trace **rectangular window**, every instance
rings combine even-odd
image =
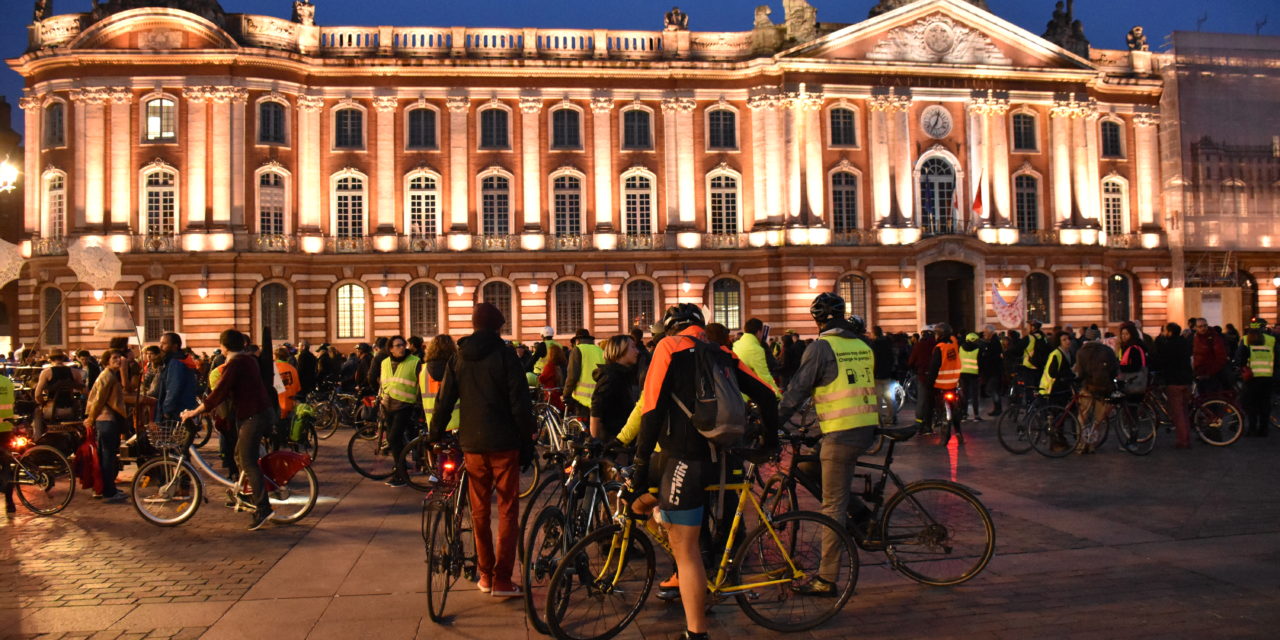
[[[429,338],[439,333],[439,310],[438,291],[437,287],[429,283],[420,282],[412,286],[409,293],[409,319],[411,335]]]
[[[410,187],[409,199],[410,235],[417,237],[434,236],[438,234],[437,217],[438,200],[436,191],[423,188],[415,188]]]
[[[65,129],[64,108],[63,104],[59,102],[51,103],[45,110],[44,133],[44,146],[49,147],[65,146]]]
[[[630,235],[647,235],[652,233],[652,196],[650,188],[650,180],[643,176],[633,176],[626,179],[624,194],[625,224],[624,232]]]
[[[49,223],[47,231],[49,237],[60,237],[65,234],[66,210],[66,201],[65,178],[61,175],[52,175],[47,182],[47,207]]]
[[[724,176],[712,178],[710,197],[710,234],[735,234],[739,232],[738,223],[738,208],[736,186],[736,181],[732,178]]]
[[[562,108],[552,112],[552,149],[581,149],[580,122],[580,116],[578,112],[569,108]]]
[[[638,326],[647,329],[654,321],[653,313],[656,306],[655,301],[655,292],[653,283],[642,280],[636,280],[627,285],[626,293],[627,301],[627,315],[628,327]]]
[[[47,287],[43,293],[43,327],[45,332],[43,341],[45,345],[61,345],[65,344],[63,323],[64,311],[62,304],[63,297],[61,291],[55,287]]]
[[[425,107],[408,111],[408,149],[433,149],[437,148],[436,131],[436,120],[434,111]]]
[[[737,148],[736,137],[736,113],[727,109],[718,109],[708,113],[708,148],[712,149],[733,150]]]
[[[1111,121],[1105,121],[1101,123],[1101,148],[1102,156],[1112,158],[1118,158],[1123,157],[1122,136],[1122,131],[1121,127],[1118,123]]]
[[[723,325],[731,331],[737,331],[741,325],[741,293],[738,281],[723,279],[716,282],[713,286],[713,298],[712,303],[714,321]]]
[[[844,171],[833,174],[832,179],[832,217],[833,231],[838,233],[851,231],[857,229],[857,179],[854,174]]]
[[[172,235],[175,231],[176,199],[174,186],[175,178],[173,174],[165,171],[157,171],[147,175],[146,203],[147,235]]]
[[[339,183],[336,195],[336,235],[340,238],[358,238],[364,235],[363,217],[364,213],[364,200],[363,183],[356,178],[342,178]]]
[[[555,291],[556,317],[556,333],[561,334],[573,334],[584,326],[584,292],[583,287],[579,282],[567,281],[556,285]]]
[[[263,173],[260,179],[259,192],[259,234],[266,235],[283,235],[285,231],[285,193],[282,176],[275,173]]]
[[[147,102],[145,109],[145,134],[147,142],[168,142],[176,140],[176,108],[173,100],[165,98],[157,98]]]
[[[269,101],[260,104],[259,115],[259,142],[266,144],[284,144],[286,140],[285,133],[285,106],[277,102]]]
[[[365,338],[365,307],[366,303],[364,290],[356,284],[347,284],[338,289],[337,311],[338,339],[360,339]]]
[[[345,149],[360,149],[364,148],[363,137],[363,113],[356,108],[340,109],[335,115],[335,147]]]
[[[480,112],[481,120],[481,135],[480,148],[485,149],[509,149],[510,145],[508,137],[508,115],[505,110],[497,108],[489,108]]]
[[[560,236],[572,236],[581,234],[581,196],[580,181],[573,177],[564,176],[555,179],[553,188],[555,235]]]
[[[1118,235],[1124,233],[1123,189],[1117,184],[1113,182],[1106,182],[1103,187],[1103,218],[1104,231],[1110,235]]]
[[[855,114],[854,110],[843,108],[835,108],[830,111],[830,134],[832,146],[856,146],[856,135]]]
[[[1035,126],[1035,116],[1024,113],[1019,113],[1012,116],[1014,151],[1029,152],[1033,152],[1037,150],[1037,144]]]
[[[1015,178],[1015,198],[1016,226],[1022,232],[1033,232],[1038,230],[1039,209],[1038,204],[1038,181],[1034,176],[1020,175]]]
[[[506,235],[510,233],[509,221],[509,194],[507,188],[507,179],[499,177],[484,178],[482,186],[482,234],[488,236]]]
[[[639,109],[631,109],[623,113],[623,148],[627,150],[647,150],[653,148],[651,130],[651,121],[649,112]]]

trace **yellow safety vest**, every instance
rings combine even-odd
[[[1263,345],[1249,345],[1250,353],[1250,360],[1249,365],[1254,377],[1274,377],[1274,368],[1276,339],[1273,335],[1263,334]]]
[[[1064,359],[1064,355],[1060,349],[1054,349],[1050,354],[1046,361],[1046,365],[1040,381],[1040,393],[1047,396],[1051,394],[1053,386],[1056,381],[1056,377],[1050,374],[1050,370],[1056,360],[1061,368]]]
[[[428,372],[427,367],[423,366],[419,378],[419,387],[426,418],[429,422],[434,413],[436,398],[442,383],[432,378]],[[447,431],[456,431],[460,423],[459,403],[455,403],[450,420],[447,426]]]
[[[872,350],[863,340],[834,336],[820,336],[834,351],[837,364],[837,375],[831,383],[817,387],[814,391],[814,401],[821,431],[827,433],[877,425],[879,420],[877,395],[875,391],[874,370],[874,355]]]
[[[393,363],[390,357],[385,358],[381,365],[380,380],[382,395],[404,403],[415,403],[419,398],[418,381],[412,377],[416,371],[419,361],[419,357],[409,355],[393,370]]]
[[[1033,363],[1033,358],[1037,340],[1043,340],[1043,333],[1038,338],[1036,333],[1028,334],[1028,341],[1024,350],[1022,366],[1026,368],[1034,370],[1037,368]]]
[[[12,420],[14,416],[14,411],[15,395],[13,382],[6,376],[0,375],[0,433],[10,432],[13,428]]]
[[[546,352],[543,357],[539,358],[535,363],[532,371],[536,376],[540,376],[545,367],[548,358],[550,353],[550,346],[555,345],[560,346],[559,343],[552,339],[546,339],[543,341],[546,346]]]
[[[959,354],[961,366],[961,374],[968,374],[975,375],[979,374],[978,355],[980,350],[976,347],[971,350],[967,349],[962,346],[959,350]]]
[[[941,351],[941,364],[933,388],[942,389],[954,389],[958,387],[961,368],[958,345],[954,341],[938,343],[934,348]]]
[[[584,407],[590,408],[592,395],[596,387],[596,382],[593,375],[597,368],[606,362],[601,348],[593,344],[582,344],[575,347],[579,352],[581,357],[579,372],[579,378],[571,396]]]

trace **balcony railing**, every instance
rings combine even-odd
[[[851,229],[832,233],[832,244],[839,246],[853,246],[874,245],[879,244],[878,239],[878,234],[875,230],[859,229]]]
[[[251,234],[249,237],[248,250],[252,252],[291,252],[295,250],[297,246],[296,236],[284,234]]]
[[[553,250],[568,251],[576,251],[591,247],[588,236],[578,234],[570,235],[553,235],[549,237],[548,248]]]
[[[520,248],[520,237],[517,235],[473,235],[472,248],[481,251],[508,251],[515,250]]]
[[[362,237],[329,236],[326,240],[326,251],[333,253],[367,253],[372,251],[372,245],[371,238],[360,236]]]
[[[703,235],[703,240],[702,244],[703,248],[714,249],[730,249],[745,248],[749,246],[749,239],[748,234],[740,233],[708,233]]]
[[[662,249],[665,245],[664,236],[653,234],[645,235],[621,235],[618,240],[617,249],[622,250],[647,250]]]
[[[1018,244],[1027,245],[1054,245],[1059,244],[1059,232],[1055,229],[1038,229],[1036,230],[1024,230],[1020,231]]]
[[[32,239],[32,254],[36,256],[58,256],[67,254],[67,239],[63,236],[54,236],[52,237],[40,237]]]
[[[158,253],[167,253],[182,252],[182,247],[179,236],[174,233],[149,233],[134,236],[132,246],[135,252]]]
[[[401,251],[422,253],[435,251],[444,244],[440,241],[440,237],[435,235],[414,234],[407,236],[400,236],[399,246]]]
[[[1133,233],[1119,234],[1109,233],[1105,235],[1105,245],[1110,248],[1135,249],[1142,247],[1142,236],[1138,233]]]

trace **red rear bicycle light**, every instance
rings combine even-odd
[[[956,398],[956,394],[952,393],[946,393],[945,392],[944,397],[947,401],[954,401]]]
[[[31,442],[27,437],[23,436],[17,436],[11,439],[10,448],[15,450],[23,448],[29,445]]]
[[[456,463],[452,460],[447,460],[443,462],[443,470],[447,472],[453,472],[456,468]]]

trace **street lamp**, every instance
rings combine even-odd
[[[12,164],[8,156],[0,163],[0,192],[7,192],[15,189],[19,173],[17,166]]]

